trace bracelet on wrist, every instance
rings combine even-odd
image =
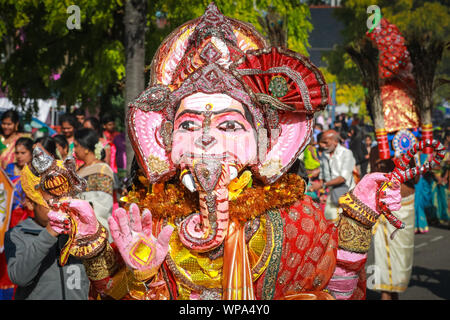
[[[355,220],[360,223],[365,227],[370,228],[375,224],[379,215],[373,210],[362,202],[350,191],[339,199],[339,204],[342,209],[342,213],[347,216]]]
[[[73,256],[84,259],[88,259],[94,257],[100,253],[108,242],[108,232],[105,227],[100,224],[95,234],[80,238],[75,240],[75,242],[70,251]]]
[[[86,270],[86,272],[90,280],[98,281],[104,279],[113,275],[117,271],[118,266],[115,253],[113,249],[109,243],[107,243],[102,250],[97,256],[90,258],[82,260]]]

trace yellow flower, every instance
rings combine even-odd
[[[251,172],[249,170],[245,170],[239,178],[238,177],[232,180],[228,187],[229,193],[229,200],[235,200],[242,192],[245,187],[250,186],[251,186],[252,178]]]

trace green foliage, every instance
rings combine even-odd
[[[113,95],[111,98],[111,107],[108,112],[108,113],[114,115],[112,116],[116,119],[115,124],[115,126],[117,131],[124,132],[125,130],[125,121],[122,120],[125,119],[125,101],[123,95],[119,94],[117,95]]]
[[[215,3],[223,14],[229,17],[250,23],[260,32],[264,35],[266,35],[265,31],[259,23],[257,18],[263,15],[268,10],[269,6],[273,6],[276,12],[287,22],[288,36],[288,48],[306,55],[308,55],[307,50],[309,46],[308,37],[313,28],[310,19],[309,7],[294,0],[263,0],[259,1],[249,0],[232,1],[226,0],[217,0]],[[149,30],[147,37],[147,53],[149,57],[153,56],[162,40],[174,29],[190,20],[194,19],[202,15],[205,9],[211,1],[209,0],[195,0],[189,1],[189,6],[180,6],[179,0],[157,0],[149,3]],[[167,13],[167,26],[163,29],[156,28],[156,13],[158,11]]]
[[[352,85],[361,84],[361,76],[357,66],[351,59],[349,55],[345,51],[344,46],[335,46],[334,50],[324,53],[322,59],[326,62],[327,66],[327,71],[336,76],[338,81],[342,83],[346,83]]]
[[[395,1],[393,5],[384,10],[390,21],[398,26],[402,33],[406,38],[413,37],[417,35],[431,34],[433,39],[446,42],[450,42],[450,8],[447,1],[437,1],[402,0]],[[434,98],[435,104],[439,104],[444,100],[450,99],[450,84],[447,82],[450,81],[450,51],[448,47],[443,53],[442,59],[438,65],[435,76],[435,83]]]
[[[354,84],[344,83],[340,82],[339,77],[331,72],[325,68],[320,68],[324,76],[327,83],[329,84],[333,82],[336,83],[336,104],[338,105],[343,104],[347,105],[350,109],[355,108],[359,108],[358,113],[363,116],[368,115],[365,102],[365,95],[363,86],[360,84]]]
[[[343,23],[345,27],[342,33],[344,39],[344,43],[348,44],[354,41],[363,37],[368,30],[367,25],[367,19],[369,18],[370,14],[367,13],[367,8],[372,5],[377,5],[381,8],[383,8],[382,1],[378,0],[342,0],[342,8],[336,8],[334,11],[336,18]]]
[[[437,104],[441,103],[444,101],[450,101],[450,48],[446,49],[448,50],[444,50],[443,56],[441,61],[436,72],[436,89],[434,93],[434,98]]]
[[[62,0],[0,0],[0,87],[15,104],[23,104],[27,98],[36,99],[46,99],[56,96],[59,105],[69,106],[79,103],[84,108],[111,112],[110,106],[122,104],[114,100],[122,93],[125,75],[124,28],[123,21],[125,0]],[[271,5],[287,21],[288,37],[288,45],[290,49],[307,54],[308,36],[312,29],[312,25],[309,20],[310,15],[308,6],[293,0],[265,0],[259,1],[247,0],[235,1],[217,0],[216,4],[225,15],[251,23],[264,35],[264,31],[258,22],[258,18]],[[148,2],[146,41],[146,64],[149,65],[154,54],[164,38],[175,28],[188,21],[202,15],[210,0],[194,0],[187,2],[176,0],[153,0]],[[80,9],[81,30],[69,30],[66,23],[72,12],[67,14],[67,8],[75,3]],[[156,11],[167,12],[167,22],[164,28],[158,28],[156,22]],[[53,74],[60,74],[60,79],[54,79]]]
[[[346,52],[345,47],[364,37],[366,32],[368,31],[367,24],[367,20],[370,16],[367,12],[367,8],[371,5],[379,5],[380,1],[372,0],[344,0],[342,3],[342,7],[334,9],[334,16],[345,25],[343,31],[342,29],[343,44],[335,46],[334,50],[328,52],[323,55],[323,59],[327,65],[328,71],[337,76],[339,82],[343,84],[355,85],[363,83],[359,69]]]
[[[404,35],[410,32],[416,32],[420,33],[432,31],[435,37],[444,38],[448,39],[450,28],[450,9],[447,1],[402,0],[390,1],[392,0],[343,0],[341,8],[335,9],[335,15],[345,26],[343,33],[345,43],[348,44],[363,37],[368,30],[367,25],[367,20],[374,13],[367,13],[367,8],[372,5],[377,5],[381,11],[381,15],[397,26]]]
[[[428,1],[399,0],[394,2],[390,5],[382,9],[384,14],[389,21],[397,26],[406,37],[412,33],[422,34],[428,32],[432,32],[435,39],[450,40],[450,7],[437,1],[432,2]]]
[[[402,0],[391,1],[387,0],[343,0],[341,8],[335,9],[334,13],[338,20],[342,22],[345,26],[343,32],[344,43],[328,53],[324,55],[324,60],[327,64],[328,71],[337,76],[339,83],[353,85],[362,82],[360,72],[356,66],[345,52],[345,46],[351,45],[363,37],[368,30],[367,25],[367,21],[372,13],[367,13],[367,8],[371,5],[378,5],[381,10],[381,15],[397,26],[405,37],[415,33],[422,34],[428,32],[432,34],[435,38],[450,42],[450,9],[446,1]],[[450,56],[447,50],[444,54],[437,71],[437,77],[441,77],[445,79],[449,79],[450,73]],[[450,85],[439,86],[435,93],[437,101],[450,97]]]
[[[122,41],[123,27],[122,29],[123,4],[119,1],[84,0],[74,1],[44,0],[40,1],[18,0],[0,0],[0,52],[4,53],[0,67],[1,89],[7,92],[9,98],[16,104],[23,104],[26,98],[45,99],[56,96],[58,104],[69,106],[79,102],[84,107],[93,109],[98,106],[100,96],[106,93],[109,87],[117,84],[124,76],[124,53]],[[81,30],[69,30],[66,23],[72,13],[67,13],[67,7],[75,3],[80,9]],[[53,74],[60,74],[60,79],[53,79]]]

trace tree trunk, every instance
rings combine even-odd
[[[125,37],[124,41],[126,57],[125,101],[125,115],[128,110],[128,104],[138,97],[138,96],[145,88],[145,36],[146,24],[147,0],[127,0],[125,6],[124,24],[125,28]],[[130,173],[131,164],[134,154],[131,144],[128,137],[128,123],[125,123],[126,133],[127,172]]]
[[[280,47],[287,48],[287,19],[282,17],[277,13],[273,7],[269,7],[266,15],[257,17],[258,21],[266,32],[270,45],[274,47]]]
[[[422,100],[420,110],[420,118],[421,124],[432,124],[432,100],[429,98],[431,97],[423,97]]]
[[[422,124],[431,124],[431,115],[433,104],[433,91],[434,79],[438,63],[441,59],[444,48],[444,41],[438,40],[433,38],[431,33],[422,34],[412,33],[406,35],[408,52],[409,51],[413,68],[412,70],[417,88],[416,101],[420,111],[421,121]]]
[[[373,118],[374,125],[376,129],[380,129],[384,128],[384,124],[383,107],[381,97],[381,92],[379,83],[378,64],[378,49],[372,44],[370,40],[364,38],[354,45],[351,45],[346,48],[346,51],[358,67],[361,73],[363,81],[363,85],[367,88],[368,93],[366,99],[367,105]]]

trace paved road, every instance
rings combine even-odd
[[[411,279],[407,290],[403,293],[398,294],[401,300],[450,300],[450,231],[447,227],[441,226],[435,226],[430,228],[428,233],[415,235],[414,261]],[[379,300],[381,296],[379,292],[374,291],[367,289],[367,300]],[[368,260],[366,266],[370,266],[374,262],[373,246],[369,252]]]

